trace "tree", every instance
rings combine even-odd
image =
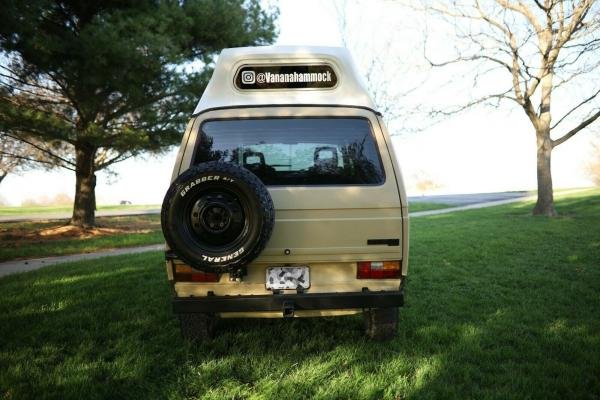
[[[413,55],[418,53],[417,43],[412,44],[405,40],[399,41],[398,36],[405,37],[409,35],[408,23],[404,19],[399,5],[380,0],[372,1],[361,0],[357,1],[340,0],[333,3],[333,10],[336,17],[341,44],[350,51],[362,74],[366,87],[375,105],[387,123],[395,122],[402,126],[402,131],[421,129],[408,126],[419,106],[409,97],[426,78],[421,76],[424,70],[420,59],[416,59]],[[402,32],[391,30],[391,26],[402,26]],[[369,34],[365,35],[364,26],[369,26]]]
[[[185,1],[168,0],[114,1],[33,0],[24,2],[2,0],[0,7],[0,88],[0,130],[24,141],[33,138],[44,143],[67,143],[73,150],[65,157],[48,150],[60,165],[75,170],[76,188],[71,225],[90,226],[94,224],[96,172],[143,152],[158,153],[179,142],[185,123],[210,76],[214,56],[221,48],[271,43],[275,36],[274,22],[277,12],[262,9],[259,0]],[[150,182],[152,177],[139,177]]]
[[[597,137],[591,144],[591,156],[590,160],[586,164],[586,169],[589,176],[595,185],[600,187],[600,137]]]
[[[476,85],[487,77],[490,85],[500,82],[505,83],[504,87],[498,87],[496,91],[485,93],[459,106],[444,110],[442,114],[452,114],[480,104],[497,105],[501,102],[508,101],[518,105],[528,117],[536,136],[537,148],[537,179],[538,195],[533,214],[551,216],[555,215],[551,169],[552,150],[595,122],[600,116],[600,4],[592,0],[571,1],[561,0],[535,0],[527,2],[519,0],[500,0],[488,1],[470,0],[467,4],[459,1],[426,3],[424,9],[442,18],[452,26],[458,39],[453,55],[441,61],[426,56],[433,67],[442,67],[457,63],[477,63],[474,78]],[[568,91],[569,96],[560,96]]]
[[[423,197],[426,192],[432,191],[438,189],[443,186],[433,178],[430,174],[423,170],[419,170],[413,175],[413,179],[415,187],[421,194]]]
[[[57,142],[48,144],[37,141],[33,138],[28,138],[27,142],[20,140],[5,133],[0,133],[0,184],[9,173],[16,173],[39,166],[45,169],[51,169],[60,165],[60,161],[50,158],[45,150],[48,146],[52,148],[55,153],[65,153],[65,146],[61,143]]]
[[[14,172],[18,172],[24,163],[24,162],[21,158],[11,156],[15,153],[14,149],[18,143],[9,138],[4,137],[4,135],[0,135],[0,184],[8,174]]]

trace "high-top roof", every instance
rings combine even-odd
[[[210,81],[193,114],[210,109],[235,106],[281,105],[322,105],[355,106],[375,109],[374,103],[362,84],[348,50],[340,47],[284,46],[267,46],[224,49],[220,54]],[[290,71],[297,67],[305,69],[312,65],[316,65],[333,71],[331,74],[337,82],[329,87],[316,87],[317,83],[303,84],[310,87],[300,87],[302,83],[291,84],[297,88],[285,87],[274,88],[267,83],[259,87],[258,83],[252,86],[243,85],[242,70],[254,69],[258,71],[277,71],[278,66],[284,66],[289,74],[276,75],[275,79],[288,79],[294,82],[302,82],[302,75],[306,78],[307,74],[299,74]],[[265,74],[256,73],[257,83],[264,79]],[[250,72],[252,80],[254,84],[254,72]],[[288,84],[278,84],[284,87]]]

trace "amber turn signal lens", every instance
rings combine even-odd
[[[366,262],[357,262],[357,279],[399,279],[401,271],[400,261],[366,261]]]

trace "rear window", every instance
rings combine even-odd
[[[347,185],[380,184],[384,182],[384,174],[380,158],[369,121],[361,118],[276,118],[270,119],[214,120],[202,123],[199,142],[194,159],[195,164],[208,161],[220,161],[238,164],[252,171],[267,185]]]

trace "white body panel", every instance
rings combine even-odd
[[[292,105],[339,105],[363,107],[371,109],[375,108],[374,104],[359,79],[349,52],[345,48],[333,47],[267,46],[263,47],[236,48],[223,50],[218,58],[213,75],[194,112],[196,114],[209,109],[237,106]],[[328,64],[335,70],[339,83],[332,89],[316,89],[312,88],[288,90],[275,89],[269,90],[239,90],[233,82],[237,71],[244,65],[314,64],[315,64]]]

